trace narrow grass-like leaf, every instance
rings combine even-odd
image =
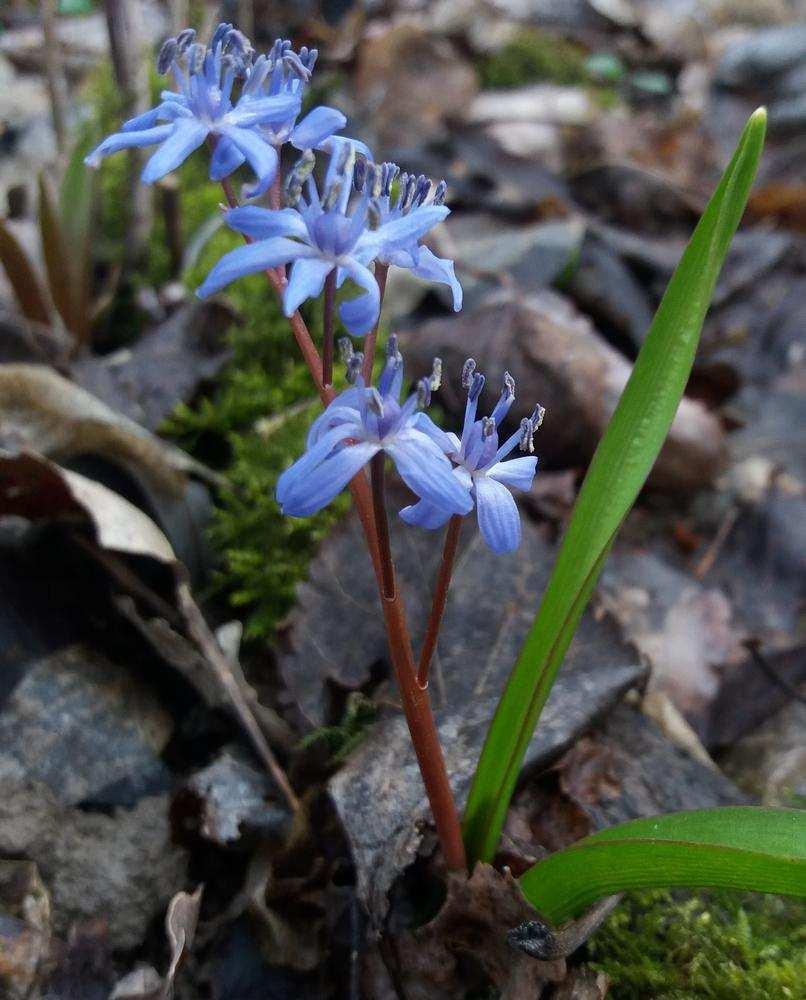
[[[806,811],[752,807],[727,807],[676,813],[625,823],[592,835],[536,864],[521,877],[519,884],[525,896],[550,923],[560,923],[578,915],[599,898],[628,889],[685,887],[700,888],[724,888],[778,893],[806,898]]]
[[[50,307],[34,268],[25,250],[11,230],[4,221],[0,220],[0,261],[6,273],[22,314],[31,320],[49,326],[51,319]]]
[[[763,147],[766,119],[763,108],[751,115],[736,151],[702,217],[667,288],[618,405],[590,465],[540,607],[494,716],[473,782],[465,814],[465,838],[470,861],[492,859],[526,749],[577,626],[617,532],[647,478],[670,427],[689,376],[705,315],[729,245],[743,213]]]
[[[39,175],[39,223],[42,247],[49,288],[53,302],[67,329],[75,336],[77,327],[73,259],[69,254],[68,243],[51,191],[44,174]]]
[[[72,292],[74,333],[78,346],[84,345],[89,338],[93,314],[92,289],[91,225],[94,196],[98,173],[85,167],[84,156],[95,143],[86,129],[75,145],[64,174],[59,192],[59,214],[63,239],[71,253]]]

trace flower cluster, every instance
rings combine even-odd
[[[120,132],[108,137],[85,159],[88,165],[97,167],[105,156],[126,148],[160,145],[144,167],[142,180],[150,184],[175,169],[210,137],[215,146],[210,165],[210,179],[222,180],[247,161],[258,182],[246,192],[252,197],[266,192],[277,175],[280,146],[287,141],[301,148],[326,148],[336,132],[346,125],[346,117],[333,108],[316,107],[298,124],[303,96],[317,58],[317,51],[303,48],[296,54],[288,41],[277,40],[269,54],[255,58],[252,46],[242,33],[228,23],[219,24],[207,47],[197,41],[194,29],[188,29],[164,42],[156,63],[160,74],[172,73],[177,90],[162,92],[159,106],[124,123]]]
[[[431,378],[421,379],[413,393],[400,404],[404,365],[395,336],[389,337],[386,364],[376,387],[367,387],[359,373],[364,356],[347,351],[348,376],[355,384],[336,398],[310,428],[306,453],[279,478],[276,495],[284,513],[294,516],[308,516],[324,508],[380,450],[391,456],[403,481],[420,498],[417,503],[404,508],[399,514],[407,523],[430,529],[442,527],[451,516],[468,514],[475,506],[482,538],[493,551],[504,554],[517,548],[521,538],[520,517],[510,489],[530,490],[535,473],[534,434],[542,422],[545,411],[540,405],[501,446],[497,428],[515,401],[514,379],[506,372],[503,391],[491,415],[476,420],[477,404],[485,382],[471,358],[465,364],[462,377],[468,396],[462,437],[441,431],[423,411],[440,379],[441,365],[437,359]],[[504,461],[517,446],[527,455]]]
[[[290,173],[285,186],[288,207],[276,211],[249,205],[226,212],[227,224],[253,241],[228,253],[216,264],[197,293],[204,298],[240,277],[272,267],[293,265],[283,300],[286,315],[291,315],[306,299],[319,296],[329,274],[335,269],[339,287],[348,277],[365,291],[362,295],[341,303],[340,318],[351,334],[362,337],[377,324],[381,297],[375,274],[368,267],[375,261],[400,264],[416,273],[452,285],[456,309],[461,306],[461,289],[456,281],[451,261],[443,261],[418,244],[421,238],[450,213],[443,203],[445,184],[437,185],[432,198],[427,198],[432,184],[426,177],[402,177],[396,206],[389,208],[389,188],[394,177],[391,164],[376,165],[363,157],[356,163],[356,146],[350,141],[339,144],[332,153],[321,193],[313,174],[315,157],[307,151]]]
[[[522,419],[518,430],[499,445],[498,429],[515,400],[515,382],[507,371],[500,397],[490,416],[476,419],[478,401],[485,384],[485,377],[476,371],[475,361],[469,358],[463,367],[462,384],[468,391],[463,430],[461,438],[452,433],[447,435],[450,441],[448,453],[455,463],[454,474],[475,502],[479,529],[487,545],[496,553],[505,553],[518,548],[521,538],[520,518],[511,490],[529,491],[538,465],[534,454],[534,434],[543,421],[545,410],[538,404],[530,417]],[[430,529],[439,528],[449,519],[450,513],[423,498],[416,504],[404,508],[399,514],[407,523]],[[529,454],[503,462],[516,447]]]
[[[351,336],[365,336],[377,326],[381,302],[378,269],[393,266],[450,288],[455,311],[462,307],[462,293],[452,261],[438,258],[421,240],[448,215],[445,182],[403,172],[392,162],[375,163],[366,144],[337,134],[347,125],[345,116],[334,108],[319,106],[300,119],[302,101],[319,53],[314,49],[293,50],[290,42],[278,39],[268,53],[256,56],[250,42],[232,24],[221,23],[205,47],[190,28],[165,42],[158,57],[158,71],[172,74],[177,89],[163,92],[159,106],[125,123],[119,132],[105,139],[86,160],[93,167],[112,152],[131,147],[160,146],[144,167],[143,180],[151,183],[171,171],[208,139],[212,149],[210,177],[221,181],[247,162],[257,181],[244,191],[250,199],[264,195],[277,179],[281,147],[287,143],[302,153],[284,182],[285,208],[240,205],[224,213],[227,224],[245,237],[245,244],[222,256],[197,291],[202,298],[214,294],[238,278],[269,269],[280,269],[284,313],[291,317],[306,300],[320,296],[329,277],[339,288],[349,279],[361,293],[340,303],[339,317]],[[394,337],[390,337],[385,366],[376,388],[365,384],[361,372],[363,355],[346,352],[351,387],[334,399],[310,430],[305,454],[280,477],[276,496],[286,514],[305,517],[323,508],[379,451],[388,455],[419,501],[400,511],[405,522],[432,530],[475,508],[483,540],[496,552],[509,552],[518,546],[522,531],[511,489],[529,490],[536,470],[532,438],[544,415],[539,405],[517,432],[499,446],[498,429],[514,402],[514,381],[507,373],[501,397],[489,418],[475,419],[484,379],[469,359],[462,372],[468,398],[462,438],[441,431],[424,412],[439,381],[439,364],[402,403],[403,362]],[[328,157],[324,177],[315,178],[315,149]],[[517,445],[530,454],[503,462]]]

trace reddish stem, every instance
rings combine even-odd
[[[364,361],[362,371],[365,384],[369,385],[371,381],[378,334],[380,323],[380,308],[383,302],[388,273],[389,265],[376,262],[375,267],[375,276],[379,289],[380,294],[378,319],[373,330],[366,337],[364,343]]]
[[[402,705],[448,870],[466,870],[466,858],[460,823],[428,694],[418,684],[403,603],[397,590],[390,541],[384,494],[384,452],[379,452],[371,461],[372,498],[381,568],[381,599],[391,658],[401,695]]]
[[[332,375],[333,370],[335,313],[336,275],[337,275],[335,266],[330,272],[325,280],[324,295],[323,346],[322,361],[322,377],[325,386],[331,386],[333,381]]]
[[[418,684],[423,690],[427,687],[429,669],[437,643],[453,572],[463,517],[457,514],[450,518],[445,537],[443,551],[426,632],[420,654],[417,677]]]

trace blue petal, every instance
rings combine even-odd
[[[276,499],[283,505],[290,499],[305,489],[305,481],[308,475],[321,463],[328,458],[337,446],[350,437],[362,437],[362,431],[359,423],[355,421],[342,421],[335,426],[328,429],[320,438],[314,446],[310,448],[279,477],[276,489]]]
[[[238,278],[290,262],[313,252],[310,248],[286,238],[277,237],[272,239],[257,242],[234,249],[223,256],[213,268],[202,285],[196,292],[199,297],[204,298],[218,291]]]
[[[263,240],[278,236],[294,236],[307,238],[307,228],[299,213],[293,207],[280,210],[271,210],[252,205],[231,209],[225,213],[225,220],[230,227],[254,240]]]
[[[292,133],[290,139],[291,144],[302,150],[315,148],[334,133],[345,127],[347,119],[345,115],[336,109],[325,106],[320,106],[313,109],[297,124]]]
[[[321,294],[326,277],[334,267],[333,261],[313,258],[297,260],[293,265],[287,286],[283,295],[284,312],[286,316],[291,316],[307,298],[317,298]]]
[[[264,123],[281,122],[289,118],[296,117],[300,109],[300,96],[282,94],[260,98],[247,97],[240,101],[227,117],[229,123],[236,127],[247,128]]]
[[[196,149],[204,143],[209,131],[207,126],[193,119],[180,119],[172,127],[172,134],[166,138],[158,150],[151,156],[142,173],[142,182],[153,183],[175,169]]]
[[[376,232],[378,237],[385,246],[396,246],[406,249],[407,245],[415,243],[431,229],[446,218],[450,211],[449,207],[442,205],[423,205],[413,210],[408,214],[384,224]]]
[[[378,443],[360,442],[342,448],[323,461],[306,475],[297,485],[296,489],[281,500],[279,492],[280,484],[278,480],[278,498],[284,514],[300,517],[309,516],[319,511],[332,500],[380,449]]]
[[[219,181],[228,176],[245,161],[244,154],[224,135],[218,137],[211,161],[209,175],[212,180]]]
[[[345,136],[332,135],[319,144],[319,148],[327,153],[331,156],[336,156],[337,160],[344,145],[348,143],[355,149],[356,153],[363,156],[369,160],[374,160],[372,153],[368,146],[363,142],[354,138]]]
[[[342,266],[352,280],[365,289],[367,293],[342,303],[339,310],[340,317],[350,333],[356,336],[363,336],[373,329],[378,320],[380,308],[380,293],[375,277],[366,267],[349,258],[342,259]]]
[[[445,454],[449,455],[459,450],[460,443],[458,439],[455,435],[450,435],[437,426],[427,413],[422,412],[418,412],[412,420],[410,425],[430,437]]]
[[[152,128],[160,122],[172,122],[178,119],[192,117],[192,112],[186,107],[174,101],[162,102],[156,107],[140,115],[125,121],[121,127],[121,131],[125,132],[134,131],[139,131]]]
[[[461,286],[455,276],[453,261],[436,257],[428,247],[420,247],[416,259],[415,267],[410,268],[413,274],[424,279],[449,285],[453,294],[453,305],[454,311],[459,311],[462,307],[463,292]]]
[[[494,552],[501,554],[511,552],[518,548],[521,538],[521,527],[519,514],[513,497],[505,486],[481,474],[474,479],[478,523],[483,539]]]
[[[434,442],[424,434],[414,429],[409,429],[394,436],[384,447],[393,460],[402,479],[411,490],[420,497],[451,513],[467,514],[473,508],[473,501],[467,489],[463,487],[453,472],[449,461]]]
[[[98,147],[89,154],[84,161],[86,165],[97,168],[103,158],[124,149],[136,147],[143,147],[162,142],[168,138],[174,131],[174,125],[166,124],[138,132],[123,132],[114,134],[103,140]]]
[[[315,419],[308,432],[306,443],[306,448],[311,448],[331,426],[338,422],[349,420],[360,421],[360,412],[359,407],[362,394],[367,391],[361,386],[352,386],[335,397],[324,411]]]
[[[434,530],[443,526],[452,516],[450,511],[443,510],[424,500],[420,500],[418,503],[402,508],[399,514],[403,521],[410,525],[417,526],[429,530]]]
[[[258,179],[258,184],[249,190],[248,196],[253,197],[263,193],[269,188],[275,177],[278,169],[279,159],[276,149],[262,138],[255,132],[245,128],[230,127],[222,131],[245,157],[253,171]]]
[[[536,456],[524,456],[504,462],[498,462],[487,470],[486,475],[509,488],[516,488],[523,491],[530,491],[535,474],[538,460]]]

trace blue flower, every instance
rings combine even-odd
[[[447,189],[446,181],[442,180],[434,188],[433,195],[428,199],[433,183],[424,175],[400,174],[400,168],[395,163],[367,164],[360,160],[356,164],[354,182],[359,191],[362,187],[369,188],[370,210],[381,232],[388,223],[405,217],[414,218],[427,211],[429,206],[443,205]],[[416,276],[426,280],[446,284],[452,289],[454,311],[459,311],[462,306],[462,289],[455,275],[453,262],[436,256],[430,249],[419,244],[417,238],[402,246],[396,241],[383,245],[375,258],[380,262],[407,269]],[[397,197],[392,198],[392,188],[397,178]]]
[[[289,280],[283,295],[284,313],[290,317],[305,300],[319,295],[329,274],[336,268],[338,285],[350,277],[365,293],[342,303],[338,314],[351,335],[361,336],[369,332],[377,323],[380,306],[380,292],[375,276],[368,266],[380,252],[410,246],[449,213],[444,205],[424,205],[417,211],[392,219],[375,229],[368,228],[370,196],[366,188],[359,196],[356,205],[350,206],[355,149],[351,141],[345,141],[331,157],[324,181],[322,198],[312,174],[315,159],[310,151],[304,154],[286,181],[287,198],[295,206],[274,211],[251,206],[236,208],[225,213],[226,222],[254,242],[228,253],[215,265],[197,293],[200,297],[208,297],[241,276],[292,263]]]
[[[522,420],[518,430],[499,446],[497,427],[506,416],[514,401],[514,381],[509,373],[505,373],[503,391],[490,417],[476,419],[478,400],[485,383],[485,377],[475,371],[475,362],[469,358],[463,369],[463,385],[469,390],[461,439],[451,433],[450,456],[457,464],[453,472],[475,502],[479,527],[485,542],[493,551],[503,554],[517,549],[521,539],[520,516],[510,489],[530,490],[536,470],[537,458],[530,454],[507,461],[502,461],[520,444],[521,451],[534,452],[533,435],[543,421],[545,410],[538,405],[531,416]],[[446,523],[451,514],[424,498],[419,502],[403,509],[399,514],[407,523],[429,529],[439,528]]]
[[[430,401],[430,392],[439,384],[439,363],[435,362],[433,376],[420,380],[416,389],[401,405],[400,398],[403,376],[403,360],[397,348],[397,339],[393,335],[388,342],[386,364],[377,387],[365,387],[360,371],[363,355],[350,353],[346,359],[356,383],[334,399],[309,430],[306,453],[279,477],[275,496],[285,514],[300,517],[312,515],[326,506],[377,453],[382,451],[391,457],[403,481],[420,497],[446,512],[446,518],[455,513],[468,513],[472,508],[472,501],[467,490],[455,477],[444,449],[452,444],[423,411]]]
[[[301,151],[312,148],[334,151],[339,143],[347,141],[334,135],[346,125],[346,118],[342,112],[327,106],[314,107],[301,122],[297,122],[305,90],[310,80],[318,55],[318,50],[302,47],[298,53],[294,52],[288,40],[277,39],[270,53],[257,57],[242,88],[241,102],[247,109],[251,101],[258,103],[270,98],[290,97],[298,101],[290,113],[260,123],[256,130],[263,139],[277,150],[287,142]],[[237,166],[244,161],[244,154],[225,137],[219,141],[225,146],[220,155]],[[270,184],[270,180],[244,191],[249,198],[263,193]],[[360,151],[370,154],[363,144],[357,144]]]
[[[163,73],[172,70],[178,91],[163,91],[161,104],[149,111],[124,123],[120,132],[107,137],[84,161],[96,168],[105,156],[126,148],[160,145],[144,167],[142,178],[145,183],[152,183],[175,169],[210,136],[216,140],[210,170],[211,179],[222,180],[246,160],[258,179],[258,188],[265,191],[277,173],[278,151],[257,130],[263,124],[296,117],[300,109],[300,94],[292,90],[258,98],[248,91],[253,71],[251,46],[242,33],[228,24],[220,24],[207,48],[195,41],[195,31],[188,29],[165,42],[158,58],[158,70]],[[233,104],[232,93],[237,80],[243,80],[240,97]]]

